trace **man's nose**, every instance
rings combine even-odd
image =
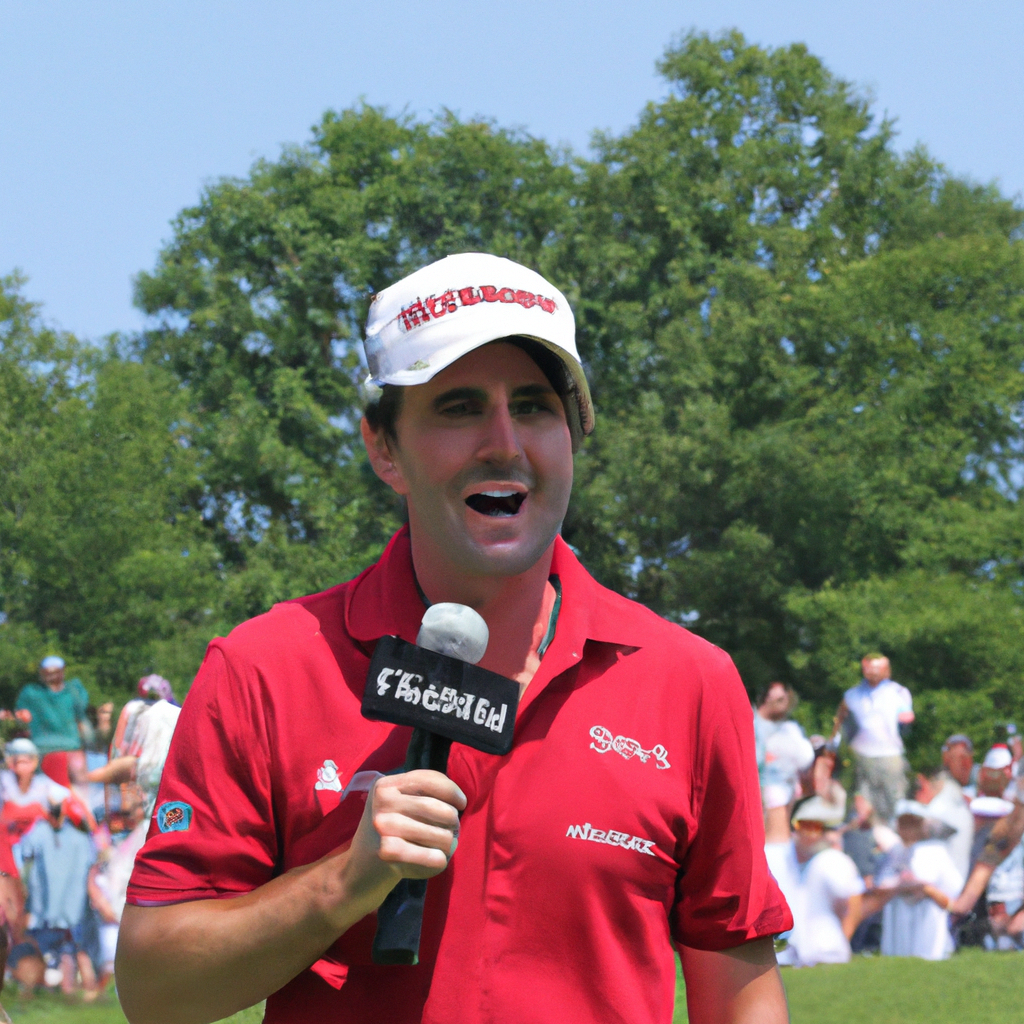
[[[484,433],[476,456],[482,461],[500,464],[512,462],[521,457],[522,449],[514,420],[506,402],[502,401],[494,404],[486,416]]]

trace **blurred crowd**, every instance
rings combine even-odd
[[[156,674],[139,679],[136,696],[115,714],[114,704],[90,705],[88,692],[78,678],[65,679],[65,662],[51,655],[40,663],[39,679],[20,690],[14,710],[0,712],[0,727],[6,737],[0,780],[0,977],[16,985],[22,997],[29,998],[42,987],[59,990],[69,997],[92,1001],[103,991],[113,972],[117,933],[135,855],[144,842],[164,761],[179,711],[170,682]]]
[[[1024,845],[1017,822],[1024,819],[1024,749],[1014,723],[1003,724],[997,741],[977,760],[973,741],[963,733],[950,735],[921,772],[910,772],[903,745],[914,722],[912,694],[892,678],[889,659],[874,652],[862,659],[862,680],[846,692],[836,712],[830,736],[808,735],[791,716],[797,700],[794,690],[779,681],[769,685],[755,702],[754,721],[769,865],[794,913],[794,926],[778,959],[794,967],[848,961],[854,952],[944,960],[959,945],[977,945],[994,950],[1024,950]],[[853,781],[850,794],[839,780]]]

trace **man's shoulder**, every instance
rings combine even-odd
[[[731,658],[724,650],[680,625],[658,614],[640,602],[622,595],[592,580],[586,598],[590,605],[589,611],[592,638],[596,640],[645,648],[664,657],[697,660],[714,665],[732,666]]]
[[[211,648],[216,649],[235,666],[279,666],[295,660],[305,651],[310,649],[310,641],[320,635],[324,624],[328,621],[336,626],[344,620],[345,598],[348,588],[353,584],[349,581],[322,592],[278,603],[265,612],[239,624],[225,637],[211,641]]]

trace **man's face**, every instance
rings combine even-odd
[[[777,684],[770,687],[761,708],[762,715],[769,720],[779,721],[785,718],[788,712],[789,704],[789,695],[784,686]]]
[[[408,501],[410,526],[417,544],[429,546],[433,556],[462,574],[485,576],[514,576],[535,565],[557,535],[568,506],[573,471],[571,437],[562,402],[539,367],[522,349],[501,341],[476,349],[423,384],[406,388],[396,427],[398,443],[383,444],[383,438],[364,432],[376,472]]]
[[[979,790],[983,795],[1001,797],[1012,779],[1012,770],[1011,766],[1001,769],[996,769],[982,767],[979,772],[978,785]]]
[[[811,850],[824,837],[825,831],[823,824],[817,821],[802,820],[794,823],[794,835],[798,852],[805,853]]]
[[[870,685],[876,685],[885,679],[889,676],[890,668],[888,659],[884,658],[876,658],[862,660],[862,669],[864,677]]]
[[[942,758],[944,766],[950,774],[962,787],[970,783],[973,766],[973,756],[964,743],[955,743],[943,752]]]
[[[64,668],[48,668],[46,669],[40,669],[40,678],[43,684],[53,689],[58,689],[63,685],[64,677]]]
[[[35,773],[39,765],[39,761],[38,757],[28,754],[16,754],[7,759],[11,769],[19,780],[30,779]]]

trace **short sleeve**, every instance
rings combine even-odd
[[[671,920],[673,938],[680,944],[703,950],[724,950],[757,938],[783,933],[793,927],[792,915],[776,882],[768,870],[764,849],[765,840],[752,719],[746,694],[730,658],[714,647],[702,668],[703,679],[696,725],[693,771],[693,805],[696,828],[686,848],[677,882],[677,897]]]
[[[273,810],[269,749],[258,674],[248,663],[231,663],[230,641],[213,641],[198,675],[184,703],[169,748],[146,843],[137,857],[128,892],[128,903],[146,905],[238,895],[253,890],[273,877],[278,851]]]

